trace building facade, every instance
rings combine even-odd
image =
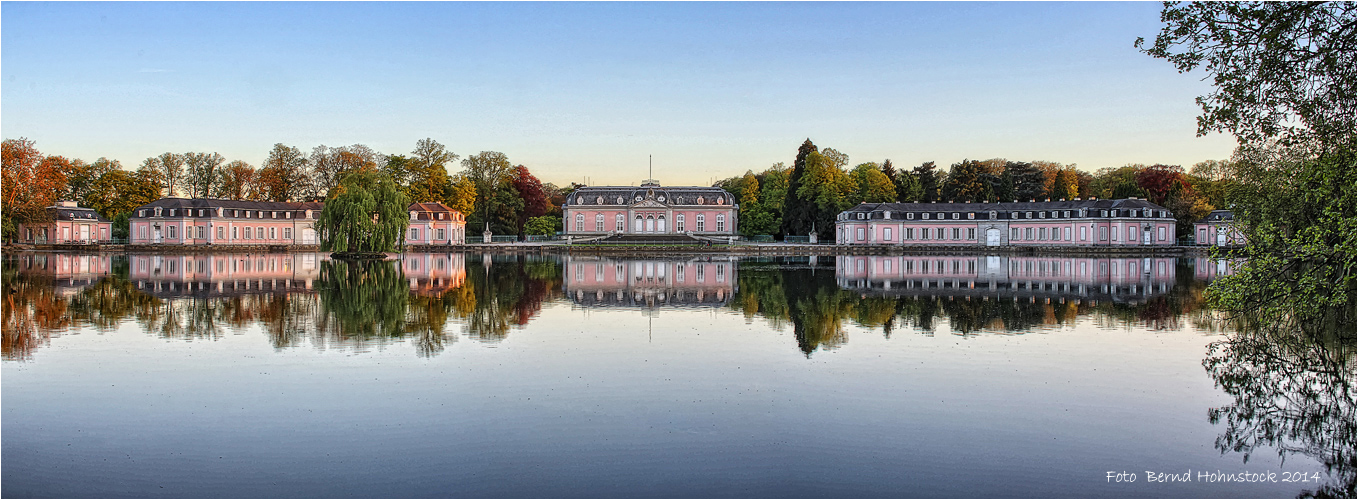
[[[1214,210],[1203,219],[1194,224],[1194,242],[1198,245],[1223,246],[1240,246],[1245,244],[1245,239],[1243,235],[1237,228],[1233,227],[1234,219],[1233,212],[1226,210]]]
[[[272,202],[214,199],[163,198],[134,210],[130,219],[130,243],[141,245],[319,245],[316,224],[325,205],[319,202]],[[461,244],[465,242],[465,216],[439,203],[417,203],[409,206],[410,220],[402,238],[406,245]]]
[[[410,222],[405,235],[405,245],[438,245],[465,244],[465,216],[460,212],[452,209],[441,203],[415,203],[409,206]]]
[[[836,243],[842,245],[1008,246],[1171,246],[1175,244],[1175,220],[1169,210],[1144,200],[1133,198],[1117,200],[1087,200],[997,203],[865,203],[840,213],[836,222]]]
[[[75,201],[63,201],[54,206],[45,208],[51,221],[36,223],[22,223],[17,225],[17,237],[19,243],[42,244],[97,243],[112,241],[112,222],[101,217],[94,209],[79,207]]]
[[[639,187],[619,186],[582,187],[571,193],[563,205],[563,234],[575,236],[598,236],[614,234],[689,234],[713,236],[729,236],[737,234],[737,206],[732,195],[723,189],[714,187],[664,187],[650,179]]]
[[[213,199],[163,198],[133,210],[130,220],[130,244],[198,245],[311,245],[318,244],[315,222],[319,218],[323,203],[273,202]]]

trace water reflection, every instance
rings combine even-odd
[[[581,308],[643,309],[649,314],[697,307],[732,310],[781,330],[791,326],[799,350],[808,355],[847,343],[847,323],[881,331],[887,337],[902,329],[933,336],[943,326],[952,334],[1017,333],[1064,326],[1085,315],[1107,327],[1136,324],[1155,329],[1176,329],[1184,318],[1203,329],[1221,328],[1222,320],[1202,307],[1202,269],[1216,270],[1215,264],[1167,258],[1098,258],[1019,256],[858,256],[746,259],[719,257],[634,259],[590,256],[499,256],[453,253],[402,254],[384,262],[339,262],[318,254],[252,254],[87,256],[62,254],[22,254],[6,267],[7,301],[5,312],[6,345],[15,360],[26,358],[33,348],[68,327],[88,325],[108,329],[131,317],[146,332],[166,338],[211,340],[250,327],[260,327],[276,349],[292,348],[308,343],[318,348],[368,349],[411,339],[421,355],[437,355],[461,333],[482,342],[497,342],[534,319],[545,303],[564,299]]]
[[[736,290],[737,268],[735,259],[726,256],[664,259],[624,259],[592,256],[565,256],[562,262],[566,272],[565,293],[580,307],[618,307],[654,309],[664,307],[718,307],[726,305]]]
[[[1352,498],[1356,495],[1355,452],[1355,428],[1358,417],[1355,413],[1355,340],[1351,331],[1316,333],[1248,323],[1226,340],[1213,343],[1203,364],[1218,387],[1234,399],[1233,404],[1209,409],[1209,421],[1226,427],[1214,444],[1223,453],[1241,453],[1246,463],[1257,448],[1274,449],[1281,455],[1299,454],[1312,457],[1326,468],[1328,482],[1302,495],[1329,498]]]

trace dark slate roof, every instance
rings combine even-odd
[[[1214,222],[1231,222],[1234,218],[1233,212],[1229,210],[1214,210],[1208,214],[1205,218],[1199,221],[1199,223]]]
[[[999,212],[1000,219],[1007,219],[1010,212],[1077,210],[1081,209],[1096,210],[1137,210],[1150,209],[1156,211],[1169,210],[1143,199],[1128,198],[1130,199],[1102,199],[1054,201],[959,203],[955,202],[933,203],[864,203],[846,210],[842,214],[868,213],[868,219],[884,219],[884,212],[890,211],[893,215],[892,219],[900,219],[905,217],[895,214],[917,213],[968,213],[987,214],[991,211]],[[855,215],[849,219],[858,219]]]
[[[718,200],[722,201],[721,205],[731,206],[734,202],[734,197],[724,189],[716,187],[691,186],[671,187],[647,184],[640,187],[624,186],[589,186],[576,189],[566,199],[565,206],[575,206],[584,205],[595,206],[599,205],[628,206],[650,199],[669,205],[719,205]],[[699,197],[703,198],[702,203],[697,202]]]
[[[172,209],[214,209],[218,208],[246,210],[273,211],[301,213],[307,210],[311,210],[318,213],[325,205],[321,202],[281,202],[200,198],[187,199],[181,198],[162,198],[134,209],[131,217],[136,218],[139,210],[157,208]],[[195,212],[190,216],[197,216]]]
[[[46,207],[47,212],[52,216],[53,220],[66,221],[73,221],[78,220],[104,222],[111,222],[101,217],[93,208],[58,206]]]

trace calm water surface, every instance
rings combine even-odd
[[[4,497],[1290,497],[1325,487],[1353,490],[1353,352],[1316,345],[1279,353],[1237,337],[1229,322],[1203,307],[1203,289],[1228,266],[1205,259],[970,256],[836,257],[742,260],[719,257],[622,258],[405,254],[399,262],[353,264],[308,254],[102,256],[25,253],[6,255],[4,270],[3,493]],[[1216,473],[1274,473],[1260,482],[1210,481]],[[1146,471],[1179,475],[1184,482],[1150,482]]]

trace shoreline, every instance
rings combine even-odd
[[[1202,246],[1132,247],[1072,247],[1060,246],[1010,247],[915,245],[838,245],[773,243],[702,246],[692,245],[573,245],[517,242],[503,243],[450,245],[423,245],[409,246],[393,253],[459,252],[507,254],[568,254],[601,255],[631,254],[692,255],[777,256],[836,255],[969,255],[982,254],[1005,255],[1098,255],[1173,256],[1208,255],[1213,247]],[[293,253],[322,252],[317,245],[183,246],[105,244],[88,245],[7,245],[0,248],[4,252],[69,252],[106,254],[151,253],[176,254],[255,253]]]

